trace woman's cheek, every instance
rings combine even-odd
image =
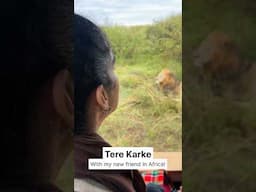
[[[117,108],[119,100],[119,81],[117,77],[116,79],[116,84],[114,89],[113,98],[113,105],[112,108],[113,106],[113,111]]]

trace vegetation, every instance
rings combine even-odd
[[[203,83],[198,81],[198,70],[193,66],[191,58],[193,51],[204,38],[211,32],[215,30],[219,30],[228,34],[239,46],[242,50],[244,57],[255,61],[256,59],[254,38],[256,29],[255,11],[256,3],[247,0],[242,2],[237,0],[231,1],[210,0],[212,1],[194,0],[196,1],[185,1],[183,4],[183,76],[183,178],[183,184],[187,191],[209,192],[222,191],[256,191],[254,179],[256,176],[256,163],[254,155],[255,153],[256,123],[255,119],[256,109],[256,104],[254,101],[248,102],[239,102],[220,97],[214,97],[211,93],[209,87]]]
[[[153,146],[155,151],[181,151],[181,97],[166,96],[157,89],[155,83],[155,78],[160,71],[164,68],[168,68],[176,74],[177,78],[181,80],[182,67],[181,64],[181,16],[179,15],[156,23],[152,25],[127,27],[122,26],[104,27],[106,33],[110,40],[117,58],[115,66],[120,83],[120,100],[118,109],[109,117],[105,121],[99,132],[102,136],[114,146]]]

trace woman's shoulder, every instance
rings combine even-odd
[[[101,184],[91,179],[79,179],[75,178],[74,183],[74,192],[89,192],[87,191],[94,192],[111,192],[111,191]]]

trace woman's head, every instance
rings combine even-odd
[[[3,28],[1,37],[1,46],[3,47],[2,58],[2,67],[0,73],[1,101],[1,106],[2,114],[0,119],[2,130],[2,138],[0,142],[1,151],[5,154],[4,162],[8,162],[11,168],[2,163],[2,174],[7,178],[15,178],[14,173],[24,178],[24,172],[29,172],[27,166],[36,166],[36,160],[31,164],[33,156],[39,158],[43,147],[52,149],[50,137],[55,136],[55,141],[58,142],[60,138],[58,132],[64,133],[69,132],[72,142],[72,111],[68,110],[63,112],[63,107],[72,105],[72,101],[68,103],[66,98],[72,97],[72,84],[71,73],[67,70],[71,67],[72,49],[72,20],[73,6],[70,1],[65,1],[61,2],[53,0],[51,1],[29,1],[23,4],[17,1],[13,4],[14,12],[1,12],[1,19],[6,20],[3,24]],[[45,158],[51,159],[45,155]]]
[[[99,121],[97,127],[105,117],[116,108],[118,101],[118,80],[114,72],[114,68],[115,58],[108,40],[106,36],[99,27],[98,27],[90,21],[78,15],[75,15],[74,26],[74,62],[73,69],[74,73],[75,95],[75,133],[78,134],[89,132],[93,129],[88,121],[92,120]]]

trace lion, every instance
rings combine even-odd
[[[242,65],[240,54],[239,50],[235,43],[226,34],[221,32],[216,31],[209,34],[207,38],[201,42],[201,43],[194,53],[194,62],[195,66],[202,68],[204,75],[213,78],[225,78],[229,75],[236,73],[241,69]]]
[[[172,93],[175,95],[179,95],[181,91],[181,87],[182,87],[181,83],[169,69],[163,69],[158,75],[156,78],[156,83],[159,89],[165,93],[165,94]]]
[[[229,36],[222,32],[215,31],[210,33],[206,39],[201,42],[199,46],[195,51],[193,55],[194,59],[194,66],[199,67],[202,75],[203,79],[210,83],[210,86],[214,94],[218,96],[230,95],[234,98],[242,99],[242,95],[253,96],[256,89],[252,82],[256,80],[255,74],[256,70],[255,64],[247,60],[242,58],[239,48]]]

